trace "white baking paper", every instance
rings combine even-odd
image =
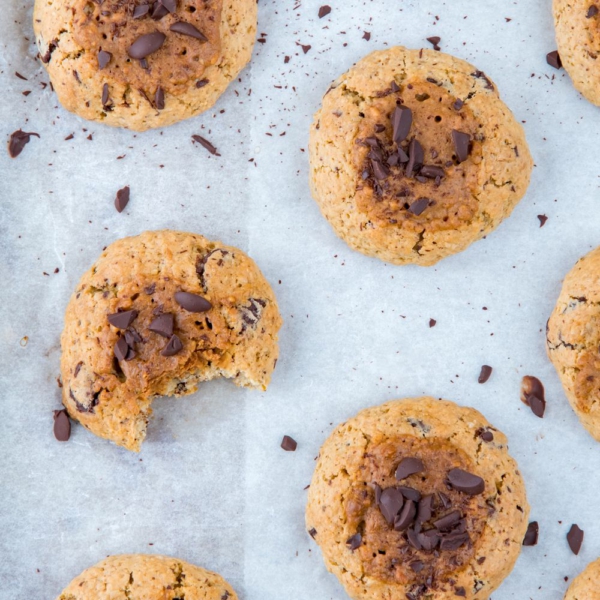
[[[492,598],[561,600],[569,580],[600,554],[600,448],[577,422],[545,353],[544,329],[564,276],[578,258],[600,242],[599,162],[597,148],[600,112],[576,93],[567,75],[546,65],[545,54],[555,48],[550,1],[328,0],[332,14],[319,20],[319,0],[260,0],[259,37],[252,64],[209,113],[164,130],[137,134],[80,120],[60,107],[36,56],[31,21],[33,0],[3,0],[0,12],[0,123],[4,140],[17,128],[39,133],[15,160],[0,151],[0,339],[0,600],[53,600],[75,575],[109,554],[150,552],[173,555],[222,573],[246,600],[343,600],[346,596],[334,577],[326,572],[317,546],[304,531],[305,486],[309,483],[319,448],[335,425],[365,407],[400,397],[427,394],[475,407],[507,435],[525,478],[534,519],[540,522],[540,545],[524,549],[514,571]],[[505,101],[524,124],[536,165],[529,193],[506,222],[488,238],[433,268],[395,267],[352,252],[332,232],[308,193],[308,124],[330,82],[368,52],[398,44],[430,47],[425,38],[438,35],[443,50],[473,63],[495,80]],[[52,436],[52,410],[59,407],[59,338],[65,306],[79,278],[106,245],[120,237],[158,228],[187,229],[247,250],[274,286],[285,322],[281,335],[281,356],[268,393],[244,391],[225,381],[206,384],[192,397],[158,400],[142,454],[129,453],[74,425],[71,441],[60,444]],[[547,387],[547,417],[538,420],[519,400],[520,379],[527,374],[538,376]],[[585,530],[583,549],[576,558],[564,538],[573,522]],[[125,185],[131,186],[131,203],[121,215],[113,207],[115,192]],[[192,133],[207,137],[223,155],[217,158],[191,142]],[[299,441],[296,453],[286,453],[278,447],[284,433]],[[494,373],[486,385],[476,383],[481,364],[493,365]],[[549,217],[542,229],[537,214]]]

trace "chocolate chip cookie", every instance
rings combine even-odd
[[[597,248],[578,261],[565,278],[560,295],[547,325],[547,352],[559,375],[568,400],[582,423],[595,439],[600,440],[600,248]]]
[[[388,600],[392,598],[415,600],[487,599],[511,571],[519,554],[527,527],[529,510],[523,481],[514,460],[509,456],[506,437],[474,409],[460,407],[451,402],[424,397],[394,401],[365,410],[336,428],[322,447],[309,491],[306,518],[307,530],[321,548],[327,568],[338,577],[351,598],[358,600]]]
[[[153,555],[141,555],[119,555],[108,557],[79,575],[64,589],[57,600],[113,600],[117,598],[125,598],[149,600],[212,600],[237,600],[238,597],[230,585],[219,575],[175,558]]]
[[[257,19],[257,2],[252,0],[105,0],[100,2],[96,0],[35,0],[34,29],[41,59],[47,70],[61,104],[68,110],[86,119],[140,131],[165,126],[196,115],[212,107],[230,83],[250,60],[255,39]]]
[[[600,558],[587,566],[582,573],[573,580],[566,593],[564,600],[600,600]]]
[[[194,392],[200,382],[222,377],[231,379],[239,386],[265,390],[278,358],[278,331],[282,323],[274,293],[254,262],[238,249],[208,240],[195,234],[172,231],[153,231],[112,243],[79,282],[66,310],[61,363],[63,403],[71,416],[95,434],[138,452],[145,435],[153,398],[160,395],[181,396]]]
[[[560,61],[571,78],[576,89],[588,100],[594,104],[600,105],[600,37],[600,0],[553,0],[553,10],[557,44]]]
[[[509,215],[528,188],[532,164],[523,129],[500,98],[496,86],[487,75],[464,61],[434,50],[411,50],[395,47],[372,53],[335,81],[324,96],[321,109],[315,115],[310,142],[311,187],[313,195],[335,232],[355,250],[397,264],[431,265],[443,258],[462,250],[494,229]]]

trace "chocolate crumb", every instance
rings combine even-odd
[[[577,524],[573,524],[570,529],[567,535],[567,540],[570,548],[572,552],[576,555],[578,555],[583,541],[584,535],[584,531],[579,528]]]
[[[115,202],[115,206],[116,210],[120,213],[124,210],[129,202],[130,198],[130,190],[129,186],[125,186],[125,187],[119,190],[116,195]]]
[[[284,436],[281,443],[281,447],[284,451],[289,452],[294,452],[297,448],[297,442],[292,438],[290,436],[284,435]]]
[[[544,386],[538,378],[531,376],[524,376],[522,380],[521,389],[521,401],[530,407],[533,413],[539,418],[543,418],[545,411],[546,404]]]
[[[26,144],[28,144],[32,136],[40,137],[40,135],[34,132],[25,132],[19,129],[11,134],[8,146],[8,151],[11,158],[15,158],[19,156],[23,150]]]
[[[492,373],[493,369],[491,366],[487,365],[482,365],[480,373],[478,379],[478,384],[482,384],[486,383],[489,379]]]
[[[192,135],[192,139],[200,144],[213,155],[220,156],[222,155],[217,151],[216,147],[207,140],[199,135]]]
[[[560,58],[558,51],[553,51],[549,53],[548,53],[546,57],[546,60],[549,65],[556,69],[560,69],[562,66],[562,62]]]
[[[537,218],[539,219],[540,223],[540,228],[543,227],[548,219],[549,218],[545,215],[538,215]]]
[[[71,424],[66,410],[54,410],[54,425],[53,429],[55,438],[61,442],[65,442],[69,440],[70,436],[71,428]]]
[[[331,7],[328,5],[324,5],[320,7],[318,14],[318,16],[320,19],[326,16],[331,13]]]
[[[537,545],[538,541],[539,531],[539,526],[537,520],[529,523],[523,542],[523,546],[533,546]]]

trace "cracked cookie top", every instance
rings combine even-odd
[[[209,241],[197,235],[170,231],[158,231],[120,240],[109,246],[90,270],[82,277],[67,308],[63,333],[61,366],[64,403],[70,415],[97,435],[110,439],[129,449],[138,450],[144,437],[152,399],[159,395],[185,395],[195,391],[199,382],[219,377],[232,378],[237,385],[265,390],[278,357],[277,336],[281,321],[273,292],[253,261],[238,249]]]
[[[351,597],[358,599],[383,600],[390,597],[441,600],[459,597],[483,599],[488,597],[511,570],[518,555],[527,526],[528,510],[524,486],[516,465],[508,453],[504,435],[488,423],[477,411],[432,398],[417,398],[391,402],[364,411],[338,427],[323,445],[311,484],[306,514],[307,530],[321,548],[328,569],[337,575]]]
[[[600,247],[581,258],[565,278],[560,295],[547,325],[547,348],[548,354],[558,373],[570,403],[583,424],[596,439],[600,442],[600,285],[598,284],[600,272]]]
[[[229,584],[219,575],[176,558],[154,555],[115,555],[107,558],[82,572],[65,588],[57,600],[110,600],[118,590],[124,598],[143,598],[147,600],[193,600],[237,600],[238,596]]]
[[[465,62],[439,52],[397,47],[372,53],[332,84],[315,116],[310,139],[311,190],[323,213],[340,237],[356,250],[397,264],[412,263],[430,265],[465,248],[491,231],[510,213],[527,189],[532,163],[523,130],[500,99],[495,85],[486,74]]]

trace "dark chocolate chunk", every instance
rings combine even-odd
[[[208,38],[198,30],[195,26],[190,23],[180,21],[172,24],[170,28],[171,31],[197,39],[204,43],[208,41]]]
[[[320,7],[318,14],[319,18],[322,18],[326,16],[331,13],[331,7],[328,5],[324,5]]]
[[[400,87],[398,85],[395,80],[393,80],[390,85],[390,88],[393,93],[396,93],[400,91]]]
[[[462,132],[456,130],[452,130],[452,139],[457,159],[459,163],[466,161],[469,155],[471,135],[470,134]]]
[[[414,173],[422,167],[424,159],[424,152],[422,147],[420,143],[414,138],[410,141],[408,152],[409,156],[409,160],[406,169],[406,177],[412,177]]]
[[[155,96],[155,105],[158,110],[163,110],[165,107],[164,91],[163,91],[162,87],[159,86],[156,91]]]
[[[489,379],[492,373],[492,367],[488,365],[482,365],[480,373],[478,379],[478,384],[482,384],[486,383]]]
[[[100,50],[97,56],[98,62],[98,64],[100,69],[104,69],[108,64],[112,58],[112,54],[108,52]]]
[[[114,347],[114,354],[118,361],[126,360],[128,356],[130,348],[126,341],[124,337],[120,337],[117,341]]]
[[[297,442],[292,438],[290,436],[284,435],[284,436],[281,443],[281,448],[286,451],[288,452],[292,452],[296,450],[297,448]]]
[[[559,55],[558,51],[553,51],[549,53],[548,53],[546,57],[547,63],[551,66],[556,69],[560,69],[562,66],[562,62]]]
[[[70,436],[71,428],[71,424],[66,410],[55,410],[54,413],[54,424],[53,429],[55,438],[61,442],[65,442],[69,440]]]
[[[201,88],[206,86],[209,82],[209,80],[205,78],[196,82],[196,88],[200,89]]]
[[[447,509],[451,507],[451,502],[448,496],[442,492],[438,492],[437,494],[440,502],[444,509]]]
[[[379,161],[375,160],[371,160],[373,172],[375,179],[380,180],[384,180],[390,175],[390,171],[384,164]]]
[[[454,528],[454,527],[462,517],[461,512],[457,510],[455,510],[440,518],[433,522],[434,526],[440,531],[448,531]]]
[[[540,380],[533,376],[524,376],[522,380],[521,391],[521,400],[530,407],[533,413],[540,418],[543,418],[545,411],[546,404],[544,387]]]
[[[192,135],[192,138],[194,141],[199,143],[212,154],[217,156],[221,156],[218,152],[215,146],[209,142],[209,141],[202,137],[198,135]]]
[[[423,523],[430,520],[432,516],[433,510],[433,505],[434,495],[427,495],[422,498],[419,502],[418,507],[417,517],[416,519],[418,523]]]
[[[174,296],[175,300],[181,307],[190,312],[197,313],[207,312],[212,308],[212,304],[204,298],[198,295],[186,292],[176,292]]]
[[[140,36],[128,49],[128,55],[134,59],[140,60],[146,57],[160,49],[167,37],[162,33],[158,31]]]
[[[405,479],[411,475],[425,471],[425,466],[422,460],[415,457],[408,457],[402,459],[399,464],[395,472],[395,476],[398,481]]]
[[[591,5],[588,9],[586,16],[586,18],[591,18],[597,15],[599,11],[598,7],[595,5]]]
[[[176,334],[172,335],[164,349],[162,350],[161,355],[167,357],[173,356],[179,353],[183,349],[183,345],[181,341]]]
[[[391,487],[381,491],[379,502],[379,507],[382,514],[386,520],[390,525],[394,524],[395,519],[402,508],[404,501],[402,493],[395,488]]]
[[[20,155],[25,145],[29,143],[31,136],[35,136],[41,138],[39,134],[32,132],[25,132],[21,130],[17,130],[11,134],[8,147],[8,151],[11,158],[15,158]]]
[[[394,529],[397,531],[404,531],[411,525],[415,518],[417,511],[415,503],[411,500],[406,500],[400,512],[394,520]]]
[[[407,538],[409,545],[418,550],[420,550],[422,547],[419,539],[419,535],[417,533],[414,528],[409,528],[407,532]]]
[[[462,586],[458,587],[453,588],[455,592],[455,596],[462,597],[466,597],[466,589]]]
[[[421,498],[421,495],[419,491],[413,488],[406,486],[398,486],[397,490],[398,489],[406,499],[409,499],[415,502],[419,502]]]
[[[482,478],[459,468],[453,468],[448,473],[448,480],[451,486],[458,491],[471,495],[476,495],[482,493],[485,488],[485,483]]]
[[[441,38],[438,36],[427,37],[427,41],[431,43],[436,51],[440,50],[439,42],[441,41]]]
[[[129,186],[125,186],[125,187],[119,190],[116,195],[115,202],[115,206],[116,210],[120,213],[124,210],[129,202],[130,198],[130,190]]]
[[[543,227],[548,219],[549,218],[545,215],[538,215],[537,218],[539,219],[540,223],[540,228]]]
[[[440,536],[437,531],[432,529],[418,534],[418,540],[424,550],[428,550],[429,551],[435,549],[438,544],[440,540]]]
[[[137,310],[127,310],[129,311],[118,312],[113,314],[109,314],[107,318],[110,324],[119,329],[125,330],[130,326],[132,322],[136,319],[139,314]]]
[[[147,15],[150,10],[150,5],[148,4],[143,4],[135,7],[133,13],[133,17],[134,19],[138,19],[143,17]]]
[[[494,438],[494,436],[492,432],[488,430],[481,430],[479,434],[479,436],[483,441],[488,442],[492,442]]]
[[[434,327],[437,323],[436,319],[430,318],[429,322],[429,326],[430,328]]]
[[[346,544],[350,550],[354,551],[360,547],[362,543],[362,537],[360,533],[357,533],[349,538],[346,542]]]
[[[415,560],[411,562],[410,561],[409,566],[414,572],[418,573],[422,571],[425,565],[424,565],[423,561],[419,560]]]
[[[168,14],[176,12],[176,0],[156,0],[153,6],[151,15],[152,19],[156,20],[160,20]]]
[[[426,198],[420,198],[412,203],[408,209],[408,212],[417,216],[421,215],[426,209],[429,206],[430,200]]]
[[[533,546],[537,545],[538,541],[539,531],[539,527],[538,522],[534,521],[529,523],[523,542],[523,546]]]
[[[107,108],[110,104],[110,96],[109,87],[108,83],[103,84],[101,101],[104,108]]]
[[[174,315],[169,313],[164,313],[155,318],[149,325],[149,330],[162,336],[166,338],[170,338],[173,334],[174,328]]]
[[[576,555],[578,555],[583,541],[584,535],[584,531],[579,528],[577,524],[573,524],[570,529],[567,535],[567,540],[570,548],[572,552]]]
[[[308,532],[310,536],[314,539],[316,539],[317,531],[315,528],[311,528]]]
[[[444,169],[438,166],[424,165],[420,171],[420,175],[431,179],[435,179],[438,177],[442,178],[446,175]]]
[[[440,550],[455,550],[462,546],[469,541],[470,538],[468,533],[464,532],[459,532],[455,533],[451,533],[442,537],[440,544]]]
[[[461,110],[464,105],[464,101],[460,100],[462,99],[458,99],[454,102],[453,106],[454,110],[458,111]]]
[[[410,131],[413,118],[411,109],[405,106],[397,106],[394,111],[392,117],[393,141],[397,144],[399,144],[406,139]]]

